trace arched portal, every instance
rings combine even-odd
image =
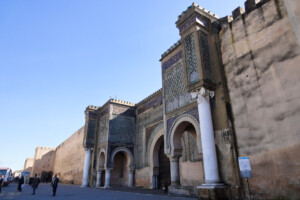
[[[151,144],[150,151],[150,162],[149,160],[150,166],[150,185],[152,189],[158,189],[165,185],[170,185],[171,182],[170,177],[170,163],[169,158],[165,155],[164,150],[164,133],[163,129],[157,133],[153,139]]]
[[[171,178],[171,184],[174,186],[182,185],[180,186],[194,186],[203,183],[203,172],[202,153],[199,124],[197,120],[193,116],[185,114],[179,117],[173,124],[170,131],[170,138],[171,154],[170,158]]]
[[[111,171],[110,178],[111,185],[120,186],[129,186],[129,187],[133,186],[133,172],[134,168],[133,161],[133,156],[130,150],[124,147],[119,147],[112,152],[111,159],[112,165],[113,167]]]
[[[103,187],[105,182],[105,159],[106,161],[105,156],[105,150],[103,149],[101,149],[99,154],[98,161],[97,174],[96,187]]]

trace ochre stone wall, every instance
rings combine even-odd
[[[31,173],[32,176],[34,176],[34,174],[37,174],[40,178],[43,171],[48,172],[53,171],[53,167],[55,155],[55,148],[43,147],[37,147],[35,151],[35,156],[33,161],[33,165]]]
[[[232,109],[239,156],[249,156],[252,169],[253,176],[249,181],[252,197],[262,199],[283,198],[300,199],[300,172],[299,168],[300,158],[300,95],[299,91],[300,85],[300,48],[282,0],[271,0],[247,14],[243,14],[230,23],[224,26],[220,33],[222,56],[228,86]]]
[[[28,158],[25,160],[24,167],[24,171],[29,172],[30,172],[31,174],[33,165],[34,159],[32,158]]]
[[[54,165],[53,170],[53,174],[58,174],[60,181],[60,182],[64,183],[81,184],[82,182],[83,169],[84,165],[85,152],[82,144],[84,133],[84,127],[82,127],[56,148],[56,153]]]

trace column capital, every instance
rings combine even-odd
[[[216,92],[207,89],[203,87],[202,87],[198,90],[193,91],[192,90],[191,95],[193,99],[197,98],[197,100],[198,104],[202,102],[203,100],[207,100],[208,102],[209,98],[210,98],[214,97],[215,93]]]
[[[87,147],[86,146],[85,151],[93,151],[93,148],[89,147]]]
[[[105,168],[106,173],[107,172],[109,172],[113,169],[111,168]]]
[[[178,156],[168,156],[170,160],[170,162],[178,162],[180,157]]]

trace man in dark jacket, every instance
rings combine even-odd
[[[20,193],[22,190],[22,184],[24,184],[24,178],[22,175],[18,182],[18,187],[17,188]]]
[[[57,185],[58,187],[59,178],[57,178],[57,175],[55,175],[51,184],[53,189],[53,195],[51,196],[55,196],[56,195]]]
[[[37,175],[36,173],[34,177],[31,185],[33,189],[33,191],[32,195],[35,195],[35,191],[38,186],[39,182],[39,177],[38,179]]]

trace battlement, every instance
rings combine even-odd
[[[265,4],[271,0],[246,0],[244,4],[244,8],[239,6],[240,7],[238,7],[232,11],[232,16],[227,16],[220,19],[221,23],[232,23],[230,22],[234,21],[240,17],[240,16],[249,14],[249,13]]]
[[[94,110],[98,110],[100,107],[92,105],[90,105],[86,108],[89,109]]]
[[[135,106],[135,104],[130,102],[125,101],[112,98],[108,101],[112,103],[122,104],[128,106]]]
[[[177,42],[173,44],[170,48],[161,55],[161,59],[162,59],[170,53],[179,46],[180,46],[181,43],[179,39]]]
[[[194,8],[195,10],[196,8],[199,13],[199,11],[203,14],[209,17],[212,17],[218,19],[218,16],[210,11],[206,10],[208,9],[203,8],[199,5],[197,5],[194,1],[191,6],[189,6],[186,10],[182,12],[182,14],[178,16],[178,21],[188,16],[189,16],[189,15],[193,9]]]
[[[136,104],[137,106],[142,104],[143,103],[147,101],[151,98],[158,94],[159,93],[163,92],[162,91],[162,88],[160,88],[160,89],[156,91],[144,99],[140,101],[140,102]]]

